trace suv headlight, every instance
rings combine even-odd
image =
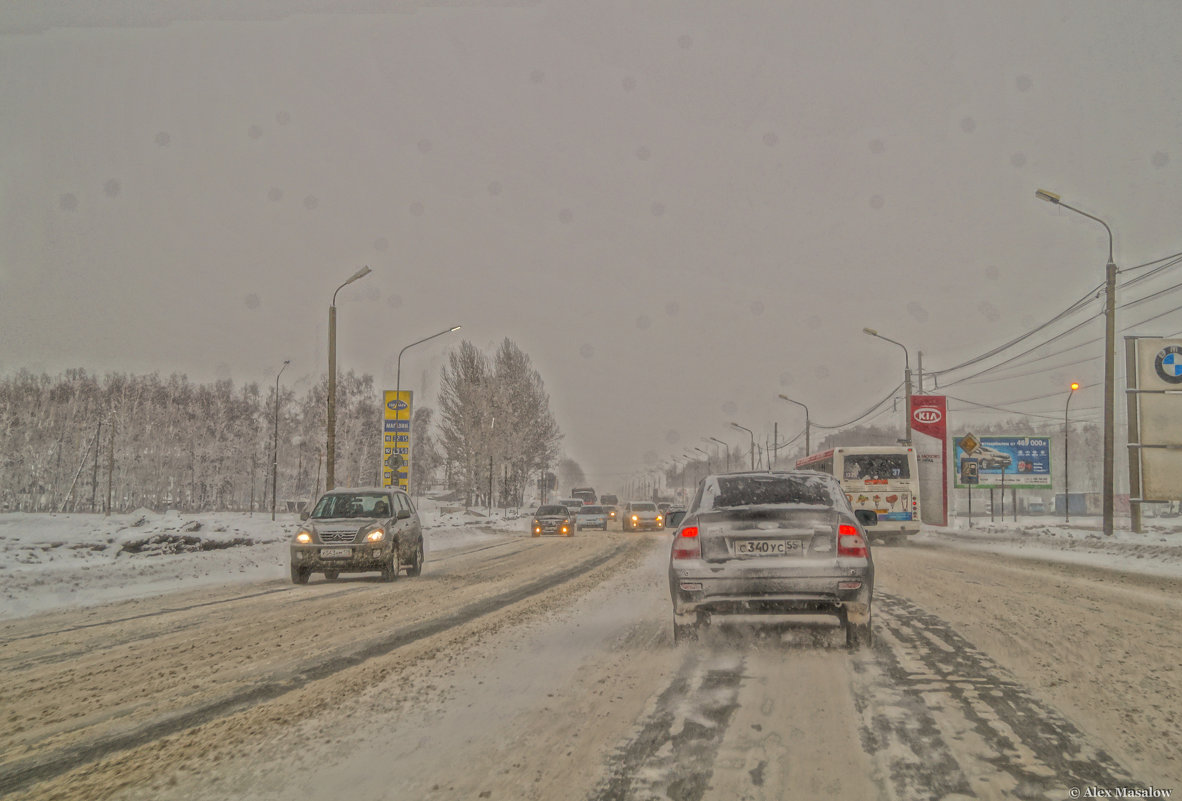
[[[366,542],[377,543],[384,541],[385,531],[381,528],[377,528],[370,532],[366,536]]]
[[[295,539],[298,544],[310,544],[313,540],[311,533],[306,530],[301,530],[297,535]]]

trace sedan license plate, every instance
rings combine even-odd
[[[797,554],[801,553],[801,542],[797,540],[741,540],[736,542],[736,553],[743,555],[770,556],[780,556]]]
[[[352,556],[352,548],[325,548],[320,551],[321,558],[348,558]]]

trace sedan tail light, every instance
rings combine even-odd
[[[701,547],[698,537],[699,531],[696,526],[688,526],[679,531],[672,548],[672,559],[696,559],[701,557]]]
[[[868,549],[865,540],[856,527],[848,524],[841,524],[838,530],[838,555],[864,558],[868,557]]]

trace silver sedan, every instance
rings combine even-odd
[[[668,566],[676,640],[697,639],[699,627],[708,624],[712,616],[729,614],[756,615],[833,614],[844,625],[847,643],[853,648],[871,642],[871,609],[874,569],[864,526],[877,522],[873,512],[855,514],[839,483],[832,476],[804,471],[735,473],[705,477],[674,537]]]

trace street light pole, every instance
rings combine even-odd
[[[905,356],[905,417],[904,441],[909,447],[912,443],[911,434],[911,370],[909,364],[909,355],[906,347],[897,341],[888,338],[880,334],[874,329],[864,327],[863,332],[869,335],[879,338],[897,345],[903,349]]]
[[[1070,403],[1075,391],[1081,386],[1077,383],[1073,382],[1070,386],[1070,391],[1065,405],[1064,450],[1065,518],[1065,523],[1069,522],[1069,460],[1068,455],[1069,423],[1067,415]]]
[[[707,474],[712,473],[713,471],[710,459],[710,454],[704,450],[694,445],[694,450],[698,451],[706,456]]]
[[[1103,220],[1079,209],[1062,202],[1059,195],[1039,188],[1035,194],[1037,198],[1069,210],[1103,225],[1109,237],[1109,254],[1106,269],[1105,292],[1105,360],[1103,475],[1103,532],[1111,537],[1114,531],[1114,429],[1115,355],[1115,312],[1117,268],[1113,256],[1113,235],[1110,226]]]
[[[731,459],[730,455],[729,444],[719,439],[710,436],[709,439],[724,446],[726,454],[726,468],[727,472],[730,472],[731,466]]]
[[[327,418],[326,467],[326,491],[332,489],[335,485],[334,469],[335,465],[336,379],[336,296],[343,287],[373,272],[367,265],[351,276],[334,291],[332,303],[329,310],[329,332]]]
[[[272,521],[274,521],[276,516],[277,472],[277,449],[278,429],[279,407],[279,383],[280,377],[288,364],[290,364],[290,360],[285,360],[276,378],[275,393],[274,427],[273,442],[272,498]]]
[[[411,343],[400,350],[397,358],[396,379],[396,392],[395,397],[396,403],[401,400],[400,393],[400,383],[401,361],[403,353],[408,349],[449,333],[459,330],[463,326],[457,325],[448,329]],[[413,467],[408,458],[407,479],[407,491],[411,492],[411,471]],[[402,412],[400,408],[396,413],[396,421],[401,419]],[[409,433],[409,425],[413,422],[410,416],[407,417]],[[398,485],[396,476],[393,482]],[[394,446],[397,447],[397,439]]]
[[[751,470],[754,471],[755,467],[755,453],[754,436],[753,432],[749,429],[734,422],[730,422],[730,426],[749,432],[751,443],[751,452],[750,456],[751,464]]]
[[[805,456],[811,455],[810,438],[810,425],[808,408],[805,404],[790,398],[783,394],[779,394],[778,398],[802,407],[805,411],[806,422],[805,437]]]

